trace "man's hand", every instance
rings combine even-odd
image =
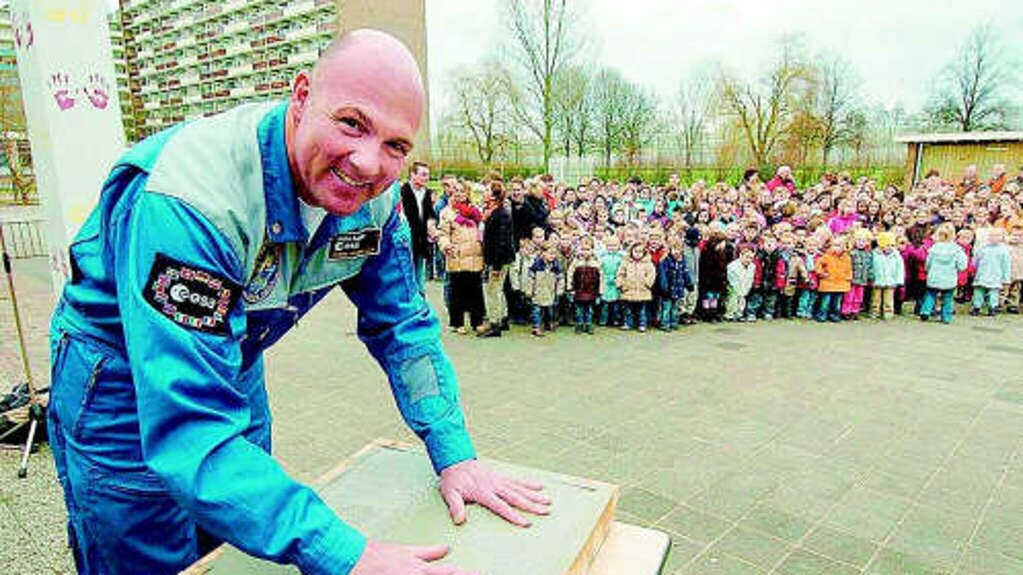
[[[550,499],[538,492],[543,489],[539,483],[503,477],[499,475],[489,467],[476,460],[467,460],[444,469],[441,473],[440,490],[455,524],[462,524],[466,518],[466,502],[474,502],[490,510],[510,523],[524,527],[529,527],[532,523],[512,508],[539,515],[549,514]]]
[[[430,564],[445,557],[449,551],[448,546],[413,547],[373,541],[367,542],[364,552],[352,571],[350,575],[474,575],[474,573],[462,570],[450,565]]]

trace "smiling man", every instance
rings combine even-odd
[[[404,45],[386,34],[363,29],[332,42],[312,70],[297,74],[287,103],[245,106],[159,133],[130,149],[111,170],[99,202],[70,248],[73,272],[52,320],[52,388],[48,422],[52,448],[67,504],[70,541],[79,573],[176,574],[224,540],[258,557],[296,565],[306,574],[461,573],[455,568],[430,563],[446,555],[446,547],[411,548],[369,540],[334,514],[310,489],[290,479],[270,454],[270,421],[261,355],[333,288],[340,285],[359,310],[358,335],[386,372],[403,418],[425,443],[454,522],[464,522],[466,502],[478,502],[516,525],[529,525],[518,510],[546,514],[549,504],[536,485],[499,476],[478,461],[463,420],[454,371],[440,343],[438,320],[422,298],[412,268],[409,228],[397,207],[397,180],[424,112],[424,93],[416,64]]]

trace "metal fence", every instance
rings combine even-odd
[[[13,258],[23,259],[47,256],[48,251],[45,233],[45,219],[27,219],[0,222],[0,226],[8,254]]]

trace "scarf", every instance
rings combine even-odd
[[[463,226],[470,227],[476,227],[482,219],[482,215],[478,209],[468,202],[464,203],[454,202],[451,206],[458,214],[455,219],[456,223]]]

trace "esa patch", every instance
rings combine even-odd
[[[143,295],[145,300],[156,310],[182,326],[213,334],[228,335],[227,319],[229,312],[241,293],[241,287],[229,279],[184,263],[162,254],[157,253]]]
[[[328,253],[328,260],[334,261],[378,254],[380,248],[381,228],[369,228],[339,234],[332,237],[330,241]]]

